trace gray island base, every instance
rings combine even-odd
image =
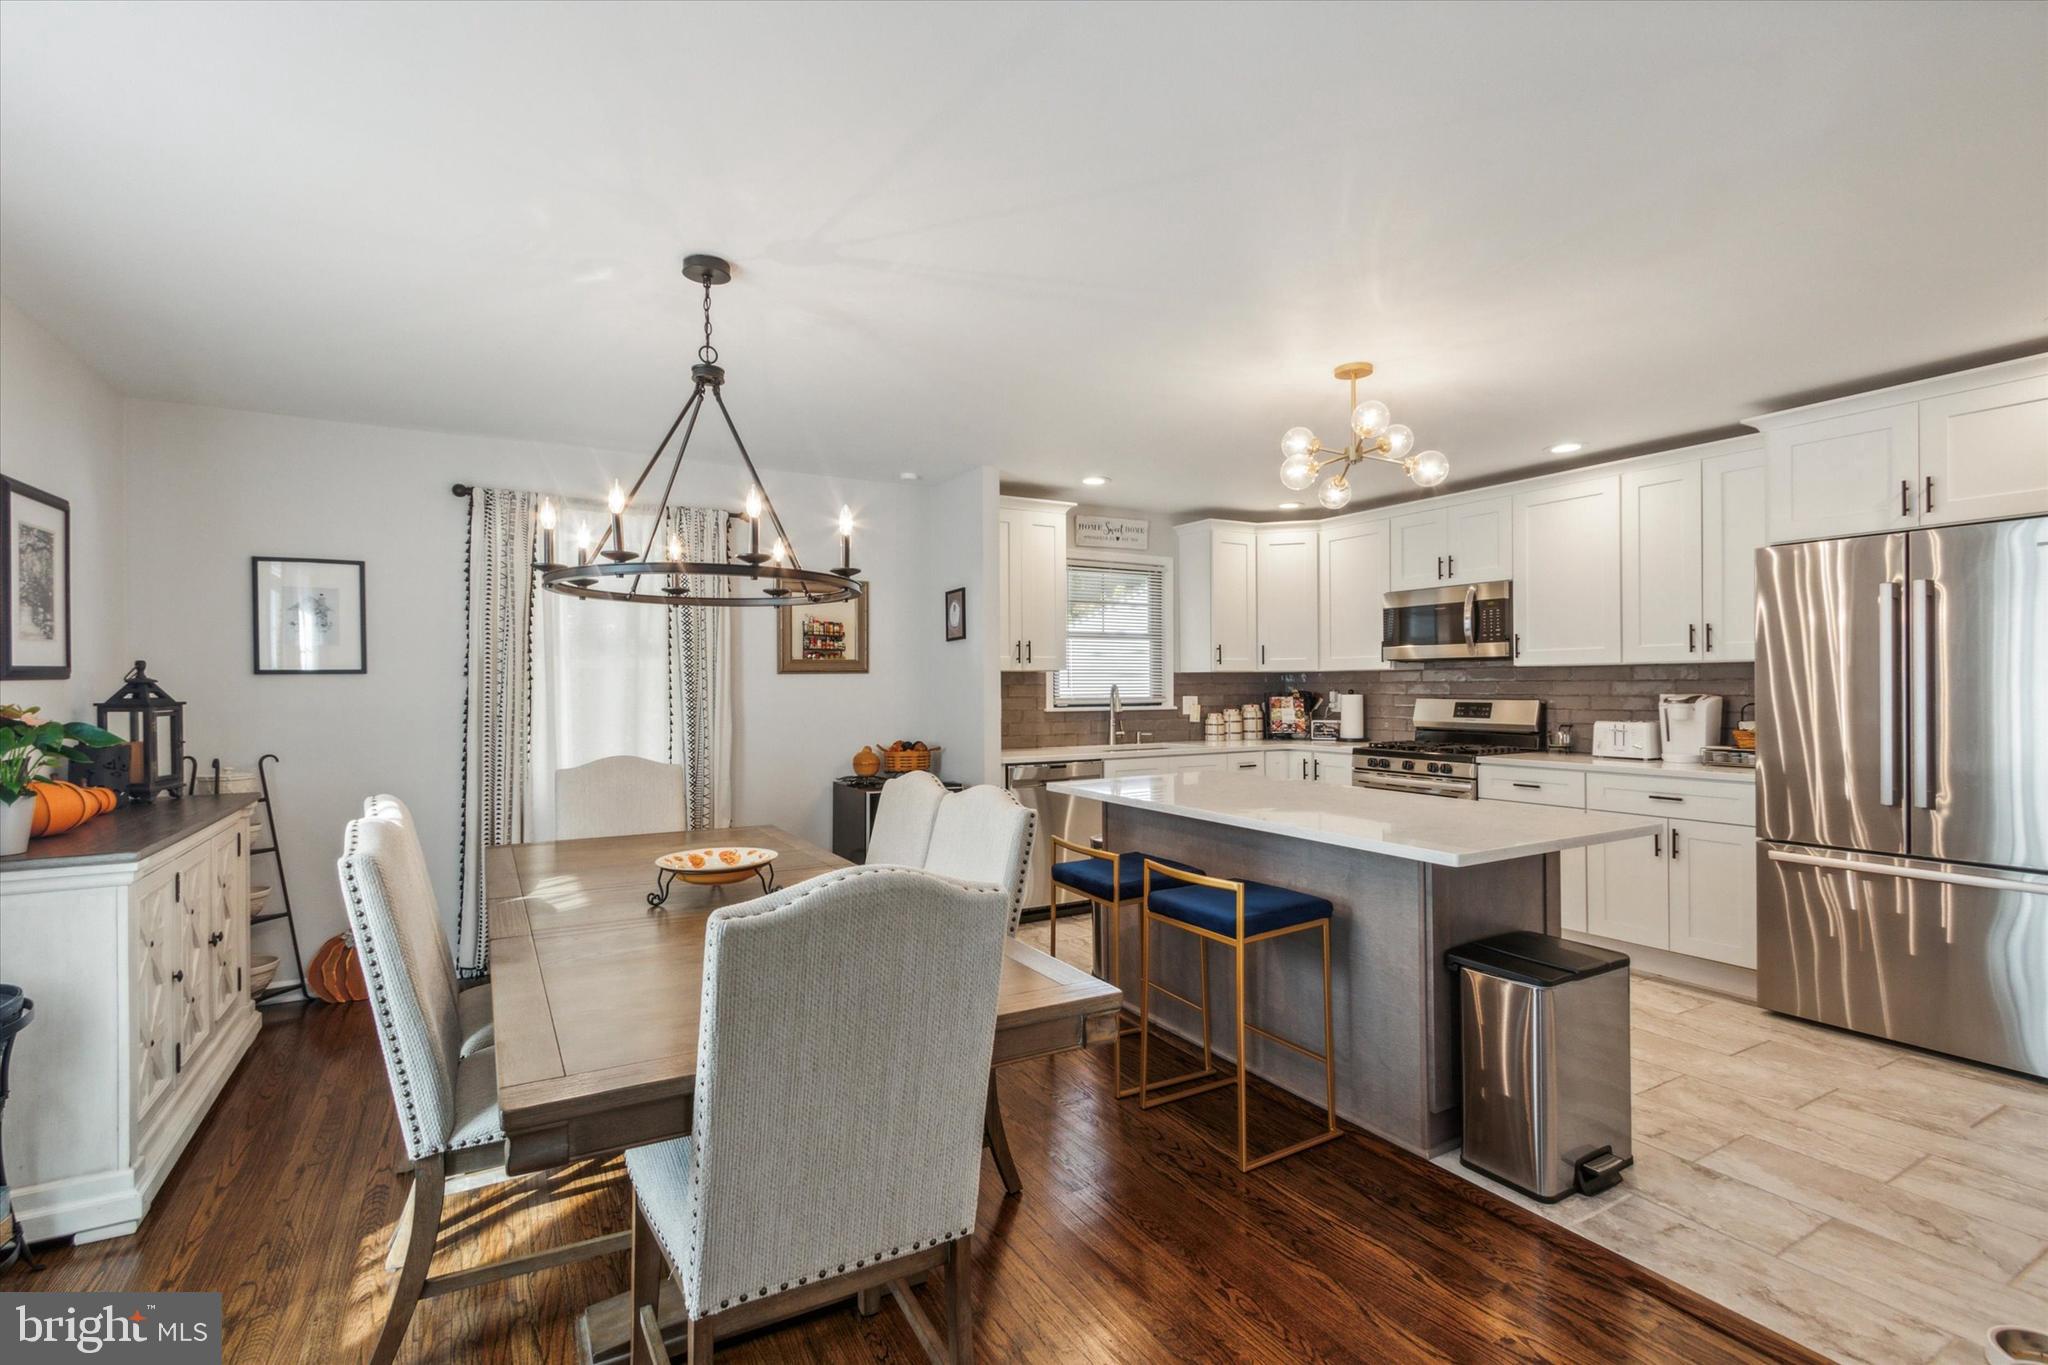
[[[1338,1112],[1343,1119],[1418,1154],[1435,1155],[1457,1144],[1460,1102],[1457,980],[1443,967],[1445,949],[1508,929],[1557,932],[1557,854],[1561,849],[1633,837],[1652,828],[1643,819],[1285,782],[1232,773],[1198,772],[1056,784],[1104,803],[1104,846],[1185,861],[1215,876],[1264,882],[1325,897],[1332,902],[1332,994]],[[1246,949],[1246,993],[1250,1022],[1313,1049],[1321,1044],[1321,957],[1319,936],[1305,933],[1254,944]],[[1219,1062],[1236,1063],[1236,1028],[1229,947],[1155,927],[1152,944],[1154,981],[1193,1000],[1200,997],[1199,951],[1210,953],[1210,1034]],[[1246,1060],[1250,1071],[1320,1107],[1324,1090],[1321,1065],[1253,1035]],[[1133,902],[1124,911],[1118,962],[1129,1010],[1139,1002],[1139,915]],[[1151,1003],[1153,1027],[1193,1042],[1201,1036],[1197,1012],[1155,991]],[[1155,1059],[1154,1075],[1169,1076],[1178,1069],[1171,1059]]]

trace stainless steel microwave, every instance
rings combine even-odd
[[[1393,661],[1510,658],[1513,652],[1512,581],[1498,580],[1472,584],[1386,592],[1384,596],[1382,658]]]

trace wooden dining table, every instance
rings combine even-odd
[[[485,874],[498,1089],[510,1172],[533,1172],[689,1133],[697,1049],[705,930],[709,911],[762,895],[754,879],[715,888],[676,883],[662,907],[650,907],[658,856],[686,847],[734,845],[776,849],[775,880],[783,887],[851,864],[776,826],[751,826],[502,846],[487,850]],[[1122,1003],[1119,988],[1012,938],[1006,942],[994,1045],[996,1064],[1060,1052],[1109,1039]]]

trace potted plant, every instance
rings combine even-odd
[[[89,748],[99,748],[123,743],[117,735],[85,722],[52,722],[39,720],[39,707],[0,706],[0,856],[18,854],[27,848],[36,800],[30,785],[50,771],[58,760],[68,760]]]

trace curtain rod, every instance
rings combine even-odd
[[[451,493],[458,498],[469,498],[475,490],[472,485],[457,483],[452,486]]]

